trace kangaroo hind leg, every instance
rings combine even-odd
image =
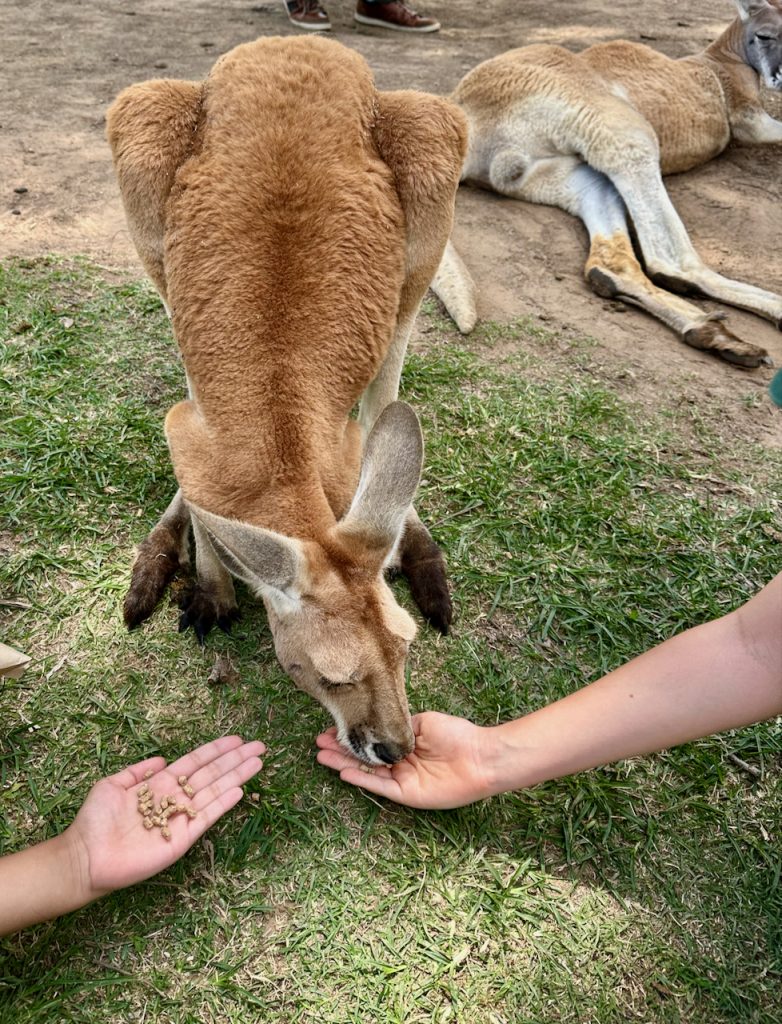
[[[148,81],[130,86],[119,95],[107,112],[107,133],[129,230],[141,261],[165,302],[167,298],[166,281],[163,261],[166,205],[177,170],[193,148],[200,114],[202,87],[200,83],[165,79]]]
[[[393,337],[382,367],[362,397],[358,418],[365,440],[381,410],[397,398],[403,361],[417,311],[441,261],[451,231],[454,201],[466,145],[466,124],[460,110],[447,100],[412,92],[391,92],[378,94],[379,116],[373,133],[379,153],[392,172],[405,217],[406,231],[406,256],[405,275]],[[443,554],[411,506],[397,554],[402,571],[407,577],[414,598],[424,618],[442,633],[448,633],[453,613]]]
[[[604,297],[620,300],[644,309],[667,325],[689,346],[710,351],[728,361],[746,367],[756,367],[767,359],[767,351],[738,337],[724,325],[724,314],[707,314],[686,300],[654,285],[644,272],[635,254],[630,236],[625,206],[618,191],[606,176],[583,163],[570,170],[564,185],[569,194],[570,209],[583,220],[590,236],[590,249],[584,275],[594,291]]]
[[[598,149],[584,152],[586,161],[609,178],[621,196],[631,218],[648,273],[653,280],[679,291],[696,293],[751,312],[771,321],[782,330],[782,296],[751,285],[728,278],[709,268],[698,255],[663,183],[656,146],[649,143],[646,149],[640,146],[633,159],[622,159],[613,154],[609,157]],[[756,362],[744,365],[756,365],[769,360],[765,350],[755,349],[759,356]]]

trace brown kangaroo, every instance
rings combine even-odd
[[[266,605],[278,659],[295,682],[332,712],[342,741],[367,763],[394,763],[411,750],[414,742],[404,685],[406,655],[416,627],[383,580],[386,567],[400,564],[423,615],[446,633],[452,613],[442,555],[412,507],[424,456],[420,426],[411,407],[396,401],[401,368],[413,320],[448,239],[466,138],[464,117],[449,101],[413,92],[376,92],[366,61],[340,44],[319,38],[267,38],[239,46],[219,60],[204,83],[153,80],[130,87],[111,105],[107,128],[128,223],[141,260],[166,304],[187,373],[189,398],[170,409],[164,425],[180,490],[139,550],[123,612],[130,628],[151,614],[172,576],[187,561],[190,524],[196,541],[197,586],[184,603],[181,623],[203,637],[215,620],[226,628],[237,612],[232,575],[244,580]],[[348,416],[360,399],[358,422]]]
[[[707,50],[675,61],[643,45],[625,41],[597,44],[576,55],[559,46],[533,45],[513,50],[479,65],[462,79],[452,96],[468,116],[469,148],[462,179],[514,198],[557,206],[581,218],[591,237],[585,276],[596,293],[640,306],[672,328],[685,343],[749,368],[771,361],[765,349],[737,338],[724,324],[725,313],[707,315],[691,303],[665,289],[701,294],[759,314],[782,328],[782,296],[722,276],[702,263],[663,185],[662,175],[694,169],[722,152],[732,138],[749,143],[782,143],[782,124],[762,109],[759,93],[761,80],[771,89],[782,90],[782,3],[778,0],[737,0],[738,16]],[[433,286],[463,331],[469,331],[475,321],[475,308],[466,277],[450,244]],[[635,253],[628,222],[632,222],[644,267]]]

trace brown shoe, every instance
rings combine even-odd
[[[408,7],[400,0],[377,0],[371,4],[363,0],[358,0],[354,17],[355,21],[361,24],[407,32],[421,33],[434,32],[440,29],[440,23],[432,18],[422,17]]]
[[[288,17],[292,24],[299,28],[312,31],[327,31],[332,28],[327,13],[317,0],[284,0]]]

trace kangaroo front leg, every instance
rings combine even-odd
[[[190,516],[182,492],[178,490],[165,512],[151,532],[139,546],[132,571],[130,586],[124,600],[123,617],[129,630],[139,625],[151,615],[177,571],[189,564],[189,553],[188,549]]]
[[[753,108],[743,112],[741,116],[732,120],[731,128],[733,137],[739,141],[750,144],[770,144],[782,142],[782,122],[774,118],[761,108]]]
[[[220,561],[206,531],[197,518],[192,516],[192,524],[196,547],[196,565],[197,581],[195,587],[181,600],[180,633],[192,626],[199,642],[203,643],[204,639],[215,623],[227,633],[239,615],[232,579]]]
[[[415,308],[400,314],[394,329],[392,340],[382,365],[374,380],[370,383],[362,395],[359,408],[358,419],[362,434],[362,444],[364,444],[377,418],[386,406],[397,399],[402,368],[417,309],[417,303]]]
[[[412,595],[424,618],[444,635],[448,633],[453,615],[452,603],[448,586],[444,555],[412,507],[407,518],[403,536],[389,563],[389,567],[399,568],[407,578]],[[364,443],[377,417],[387,404],[397,399],[401,370],[415,315],[415,309],[398,321],[391,346],[380,372],[364,393],[360,404],[359,417]]]
[[[399,569],[407,578],[412,596],[425,619],[441,633],[447,636],[453,617],[453,608],[448,587],[446,567],[443,553],[415,511],[412,507],[406,519],[404,531],[396,548],[389,559],[388,568]]]

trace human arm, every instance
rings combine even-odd
[[[168,766],[162,757],[150,758],[102,780],[93,786],[71,825],[59,836],[0,859],[0,936],[73,910],[111,891],[144,880],[171,865],[183,855],[201,835],[242,797],[242,786],[263,767],[259,755],[266,751],[262,742],[244,743],[239,736],[226,736],[198,748]],[[148,833],[137,808],[137,792],[144,781],[156,797],[179,793],[178,776],[186,775],[194,796],[187,801],[197,813],[193,819],[182,813],[169,819],[170,842],[156,829]],[[154,774],[145,781],[144,775],[151,770]]]
[[[501,792],[525,787],[628,757],[649,753],[730,728],[737,728],[782,713],[782,573],[746,604],[724,617],[693,628],[659,645],[599,680],[523,718],[485,729],[461,719],[430,712],[415,716],[416,749],[400,764],[372,769],[371,775],[339,747],[331,730],[318,738],[319,762],[339,771],[343,780],[402,803],[424,808],[457,807]]]

